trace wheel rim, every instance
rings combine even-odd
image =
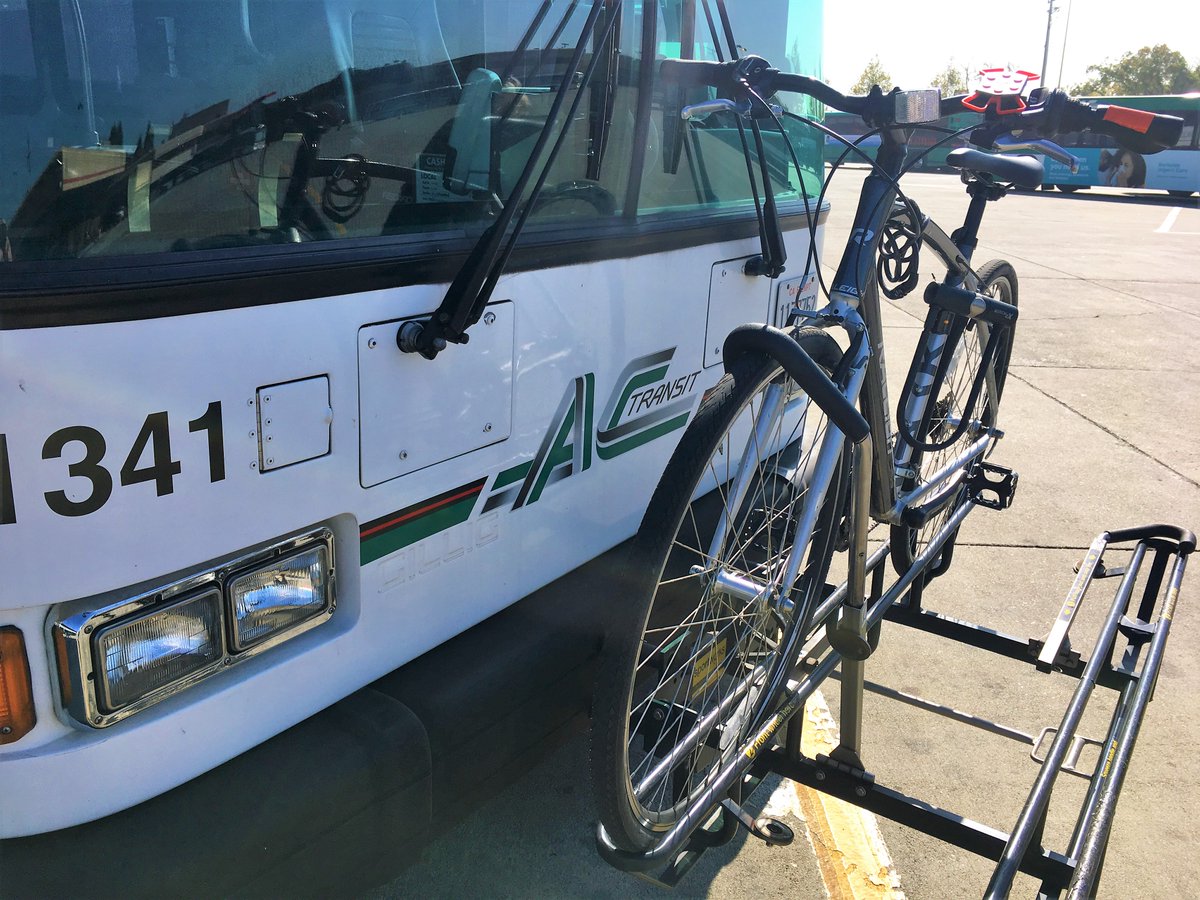
[[[793,397],[765,440],[753,441],[748,423],[761,411],[768,387],[762,384],[739,407],[734,423],[718,440],[690,493],[694,501],[685,509],[654,590],[631,690],[625,736],[626,787],[631,808],[643,828],[657,832],[670,827],[694,797],[706,790],[719,770],[747,737],[764,708],[763,688],[780,664],[780,640],[796,611],[795,602],[779,601],[776,588],[750,598],[745,584],[730,590],[730,578],[761,585],[776,585],[782,568],[780,548],[793,538],[797,522],[815,498],[808,485],[827,423],[825,415],[805,398]],[[744,446],[750,446],[756,462],[754,478],[734,510],[733,475]],[[713,521],[723,518],[733,522],[721,551],[710,556],[706,551]],[[796,460],[780,452],[785,448],[799,449]]]

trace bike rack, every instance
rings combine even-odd
[[[865,561],[871,585],[861,616],[864,634],[885,619],[1033,666],[1037,672],[1066,674],[1079,682],[1059,725],[1034,736],[864,679],[865,661],[846,658],[822,638],[806,651],[778,711],[718,774],[708,792],[654,848],[638,854],[616,849],[600,826],[596,836],[601,855],[612,865],[672,888],[708,848],[731,841],[739,823],[768,843],[789,844],[791,835],[773,829],[770,820],[753,820],[730,795],[745,798],[770,774],[780,775],[997,862],[984,896],[1006,898],[1019,871],[1041,879],[1040,897],[1093,897],[1101,872],[1119,793],[1158,677],[1189,554],[1195,549],[1195,535],[1179,526],[1154,525],[1103,532],[1093,541],[1048,636],[1043,639],[1023,639],[980,625],[964,622],[922,607],[923,572],[975,504],[991,505],[978,495],[958,509],[905,575],[883,590],[889,548],[886,543]],[[864,690],[1027,744],[1041,769],[1010,833],[966,819],[880,784],[860,761]],[[830,675],[841,680],[841,745],[828,756],[807,757],[799,751],[803,717],[793,718],[808,698]],[[1060,770],[1084,778],[1090,783],[1065,853],[1046,849],[1042,840],[1051,791]],[[1087,591],[1096,579],[1121,576],[1121,581],[1088,660],[1070,647],[1069,633]],[[1085,708],[1097,685],[1118,694],[1106,736],[1099,742],[1076,734]],[[822,603],[814,615],[814,635],[844,609],[851,592],[845,582]],[[1106,569],[1101,557],[1110,545],[1134,543],[1127,565]],[[1098,759],[1090,772],[1079,763],[1083,749],[1099,747]],[[1053,739],[1041,758],[1036,753],[1052,733]]]

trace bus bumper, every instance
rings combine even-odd
[[[60,831],[0,841],[0,897],[90,896],[341,896],[385,882],[414,858],[423,843],[537,761],[586,715],[603,628],[599,581],[613,556],[611,552],[252,750],[175,789],[121,813]],[[136,778],[137,760],[130,760],[130,778]]]

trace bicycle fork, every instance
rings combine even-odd
[[[748,602],[764,600],[790,617],[791,626],[783,631],[783,645],[778,664],[769,674],[764,696],[777,697],[790,673],[791,662],[798,655],[817,607],[815,593],[805,590],[797,607],[792,599],[806,554],[814,535],[818,516],[827,498],[847,435],[835,420],[839,413],[812,396],[814,392],[810,389],[808,402],[817,406],[831,418],[820,447],[808,490],[811,494],[782,565],[775,569],[776,575],[760,581],[742,576],[725,577],[719,572],[714,576],[718,585]],[[853,533],[851,543],[849,598],[856,598],[859,610],[865,603],[867,529],[870,517],[871,464],[873,445],[869,431],[863,430],[849,435],[855,439],[851,483],[854,487],[852,506]],[[837,400],[853,407],[857,402],[865,381],[870,355],[869,341],[855,339],[864,333],[863,329],[851,327],[853,360]],[[755,464],[754,445],[749,443],[739,465],[738,481],[744,478],[748,486],[750,476],[744,472]],[[710,549],[710,559],[718,552],[721,544],[714,542]]]

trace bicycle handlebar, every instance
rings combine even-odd
[[[710,86],[727,95],[733,96],[746,93],[747,88],[751,88],[764,97],[781,90],[808,95],[825,104],[841,111],[861,115],[869,113],[868,106],[871,97],[854,97],[844,95],[825,83],[803,75],[784,73],[772,68],[760,57],[749,56],[729,62],[718,62],[699,60],[665,59],[661,64],[660,73],[664,79],[685,86]]]
[[[1174,116],[1153,113],[1107,104],[1089,105],[1057,90],[1041,96],[1021,112],[1009,115],[985,114],[984,136],[996,137],[1012,131],[1034,130],[1041,136],[1049,138],[1061,133],[1087,130],[1106,134],[1128,149],[1145,154],[1154,153],[1174,145],[1182,134],[1183,120]],[[876,87],[866,96],[848,96],[820,81],[803,75],[784,73],[772,68],[761,57],[747,56],[730,62],[668,59],[662,62],[660,71],[663,78],[682,85],[715,87],[724,96],[747,100],[751,90],[764,99],[779,90],[805,94],[834,109],[861,116],[869,126],[878,127],[897,124],[893,96]],[[941,99],[940,112],[943,116],[962,110],[962,96]]]
[[[1020,123],[1027,123],[1043,134],[1052,135],[1067,132],[1088,130],[1110,136],[1125,148],[1144,154],[1152,154],[1175,145],[1180,137],[1184,123],[1181,118],[1108,104],[1093,105],[1071,98],[1064,92],[1056,90],[1038,98],[1037,102],[1016,116]]]

